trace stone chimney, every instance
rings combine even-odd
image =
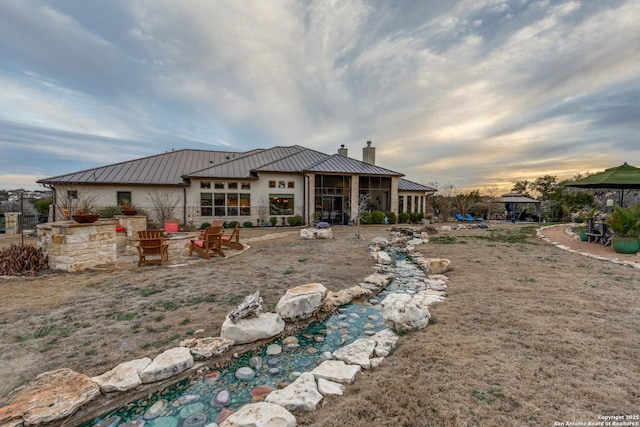
[[[348,157],[348,151],[344,144],[342,144],[340,148],[338,150],[338,154],[345,157]]]
[[[375,165],[375,148],[371,146],[371,141],[367,141],[367,146],[363,148],[363,162],[373,165]]]

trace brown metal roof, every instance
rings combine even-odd
[[[244,155],[240,153],[203,150],[189,150],[185,149],[114,164],[38,180],[37,183],[52,184],[59,183],[80,184],[84,183],[97,184],[127,184],[150,185],[184,185],[185,183],[182,177],[185,171],[200,170],[212,164],[218,164],[225,161],[228,157],[236,155]]]
[[[370,175],[403,176],[403,174],[336,154],[329,155],[316,151],[295,145],[286,147],[280,146],[267,149],[256,149],[245,153],[201,150],[179,150],[105,166],[38,180],[41,184],[105,184],[164,185],[187,185],[187,178],[253,179],[257,179],[256,172],[275,172],[294,173],[313,172]]]
[[[398,190],[403,191],[416,191],[433,192],[438,191],[434,188],[417,183],[407,180],[403,178],[398,178]]]
[[[338,173],[365,175],[372,175],[403,176],[403,174],[374,165],[346,157],[338,154],[334,154],[329,156],[324,160],[317,163],[307,168],[306,171],[313,172]]]

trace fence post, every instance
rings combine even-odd
[[[20,229],[20,218],[21,212],[6,212],[5,215],[5,235],[14,235],[18,234],[21,230]]]

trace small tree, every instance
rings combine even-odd
[[[369,194],[360,194],[358,201],[356,217],[356,235],[357,239],[360,239],[360,225],[363,214],[365,213],[369,204],[370,198]]]
[[[180,202],[180,196],[164,191],[162,192],[157,189],[153,189],[147,197],[149,203],[154,209],[157,221],[160,225],[164,224],[166,219],[174,217],[174,213]]]
[[[63,216],[70,215],[74,215],[78,213],[95,213],[98,208],[97,202],[98,196],[85,188],[76,185],[72,185],[68,187],[62,187],[56,199],[56,208]]]
[[[259,200],[259,204],[256,208],[256,213],[257,213],[260,225],[261,225],[267,220],[268,216],[268,201],[266,197],[262,196]]]

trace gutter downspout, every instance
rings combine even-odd
[[[186,226],[187,222],[187,203],[186,196],[187,198],[186,191],[186,187],[183,187],[183,226]]]
[[[303,194],[303,211],[304,225],[309,226],[309,219],[307,216],[307,204],[309,189],[309,177],[306,173],[303,177],[305,182]]]

